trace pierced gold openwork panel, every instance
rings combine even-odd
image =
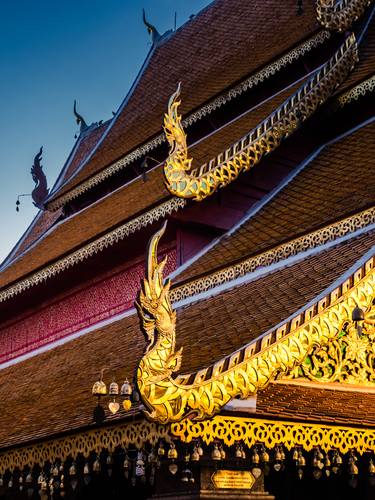
[[[318,20],[323,27],[329,30],[342,32],[346,30],[357,20],[361,17],[365,10],[372,2],[372,0],[317,0],[317,16]]]
[[[304,361],[299,367],[295,368],[287,378],[296,379],[308,379],[314,382],[325,384],[335,382],[339,383],[369,386],[375,387],[375,306],[374,303],[366,314],[362,325],[357,326],[352,322],[346,324],[335,340],[324,346],[320,346],[307,356]]]
[[[362,454],[367,451],[375,451],[375,429],[363,429],[341,426],[302,423],[224,416],[215,416],[214,418],[200,422],[194,422],[187,419],[171,425],[172,434],[187,443],[200,439],[206,444],[219,440],[229,447],[239,443],[249,447],[261,443],[268,448],[273,448],[278,445],[283,445],[289,450],[295,447],[303,447],[307,452],[317,447],[326,452],[333,449],[346,453],[353,449]]]

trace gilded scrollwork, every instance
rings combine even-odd
[[[375,76],[371,76],[371,77],[362,82],[345,92],[341,95],[337,99],[340,106],[342,107],[367,95],[374,92],[375,88]]]
[[[0,453],[0,475],[8,470],[12,472],[16,469],[21,470],[26,467],[32,468],[35,464],[41,466],[47,463],[53,464],[57,461],[63,462],[68,458],[75,459],[80,455],[87,458],[93,452],[98,454],[105,449],[112,453],[118,447],[126,448],[133,446],[140,449],[147,443],[154,445],[161,439],[170,441],[170,428],[143,420],[136,422],[119,424],[115,426],[91,430],[60,438],[13,449]]]
[[[219,440],[229,447],[238,443],[250,447],[260,443],[269,448],[282,444],[289,450],[297,446],[309,451],[317,447],[326,452],[333,449],[345,453],[353,449],[362,454],[368,451],[375,451],[375,430],[332,425],[303,423],[246,418],[219,415],[201,422],[195,422],[187,419],[171,425],[171,433],[186,443],[199,439],[208,445],[215,441]]]
[[[344,80],[358,59],[356,39],[353,33],[348,37],[344,43],[329,61],[322,67],[292,96],[256,127],[234,144],[207,163],[198,168],[192,169],[193,159],[189,157],[186,136],[178,110],[180,103],[180,86],[171,97],[164,120],[164,129],[170,148],[169,155],[164,166],[164,170],[166,185],[169,191],[176,196],[184,198],[191,198],[199,201],[214,193],[217,189],[226,186],[236,179],[240,173],[248,170],[260,161],[262,157],[277,148],[283,139],[287,137],[297,129],[301,122],[313,114],[318,107],[325,102],[332,93]]]
[[[84,246],[40,270],[6,288],[0,292],[0,303],[30,288],[43,282],[47,279],[52,277],[79,263],[110,246],[156,221],[164,218],[174,212],[185,206],[186,202],[182,199],[172,198],[172,199],[125,223],[113,230]]]
[[[234,280],[258,269],[263,267],[267,267],[301,253],[326,244],[353,233],[375,223],[375,207],[373,207],[304,235],[265,251],[259,254],[246,258],[239,262],[199,278],[191,280],[186,283],[172,288],[170,294],[172,302],[176,302],[209,290],[223,284]]]
[[[375,292],[375,276],[372,259],[351,278],[317,304],[291,320],[289,324],[252,342],[233,354],[196,373],[177,375],[182,360],[182,349],[176,352],[176,314],[172,307],[169,294],[170,282],[163,283],[163,270],[166,260],[158,264],[157,255],[158,242],[165,230],[165,226],[152,237],[149,249],[147,271],[139,298],[138,308],[141,325],[148,339],[148,347],[139,364],[137,375],[138,388],[149,418],[160,423],[177,422],[187,417],[198,420],[211,417],[220,411],[222,407],[235,397],[246,398],[257,391],[266,387],[275,378],[290,373],[295,367],[300,365],[315,348],[325,346],[337,339],[344,325],[350,320],[352,310],[356,305],[367,312],[371,307]]]
[[[352,322],[346,324],[335,340],[324,346],[320,346],[307,356],[303,363],[290,374],[287,378],[291,378],[299,380],[305,378],[314,382],[326,384],[335,382],[338,383],[371,386],[375,386],[375,329],[374,324],[375,306],[374,303],[366,314],[363,326],[358,327]]]
[[[362,16],[367,6],[371,4],[372,0],[317,0],[317,16],[318,20],[323,27],[329,30],[342,32],[346,30],[358,19]]]

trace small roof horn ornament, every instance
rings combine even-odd
[[[76,118],[76,121],[79,126],[80,124],[80,133],[84,132],[88,128],[89,128],[83,117],[77,112],[76,107],[76,100],[74,100],[74,106],[73,111]]]
[[[142,15],[143,21],[143,22],[147,28],[149,34],[151,35],[152,43],[155,44],[160,40],[161,36],[156,27],[151,24],[146,20],[145,10],[144,8],[142,9],[143,13],[143,17]]]
[[[44,210],[44,202],[48,195],[47,180],[42,168],[41,162],[43,149],[43,145],[39,151],[34,158],[34,162],[31,168],[31,173],[35,186],[31,194],[33,201],[34,206],[40,209]]]

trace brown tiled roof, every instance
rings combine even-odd
[[[109,122],[107,122],[88,131],[82,138],[78,139],[78,143],[73,150],[68,160],[65,172],[63,174],[62,180],[67,179],[71,176],[80,165],[95,146],[106,129]],[[60,208],[54,212],[44,211],[39,213],[31,225],[26,231],[26,235],[21,244],[11,258],[11,261],[21,254],[50,228],[61,215],[62,211]]]
[[[63,209],[60,209],[54,212],[44,211],[40,211],[32,222],[28,229],[27,229],[23,240],[15,252],[11,256],[6,259],[8,265],[28,248],[42,236],[56,221],[61,215]]]
[[[179,29],[167,40],[154,48],[134,89],[128,98],[105,139],[82,171],[60,190],[60,195],[81,182],[145,141],[161,130],[162,120],[169,97],[174,91],[178,81],[182,81],[182,114],[186,114],[236,82],[244,78],[309,36],[318,28],[314,3],[306,2],[303,16],[297,16],[295,0],[267,0],[252,2],[245,0],[216,0],[194,18]]]
[[[373,17],[359,46],[359,61],[355,67],[354,71],[349,76],[345,82],[340,86],[337,93],[339,94],[372,76],[375,74],[375,17]]]
[[[124,186],[72,217],[60,223],[48,235],[10,267],[0,274],[0,288],[1,288],[27,274],[69,252],[111,228],[116,226],[166,199],[171,197],[164,184],[164,179],[162,167],[158,167],[148,173],[146,183],[140,177],[136,179],[129,185]],[[295,92],[302,82],[285,90],[248,113],[204,139],[191,148],[191,153],[198,165],[225,149],[254,127],[282,102]]]
[[[250,255],[255,254],[323,226],[374,204],[375,180],[373,173],[373,160],[375,156],[375,144],[373,138],[375,130],[374,122],[324,149],[318,157],[311,162],[258,212],[243,223],[238,229],[222,239],[177,277],[179,282],[224,266]]]
[[[104,123],[85,132],[83,136],[78,139],[79,143],[74,153],[72,158],[69,160],[69,164],[64,174],[62,181],[69,179],[86,159],[90,153],[94,148],[101,138],[110,124],[110,120]]]
[[[16,444],[88,425],[91,421],[94,402],[90,395],[90,387],[102,367],[109,367],[119,379],[132,376],[145,347],[145,341],[141,333],[137,316],[132,315],[37,356],[0,371],[0,400],[2,404],[0,435],[0,447]],[[186,372],[204,367],[232,352],[284,320],[323,291],[362,256],[374,243],[374,233],[369,233],[334,247],[302,261],[273,272],[241,286],[178,310],[177,321],[178,344],[184,346],[182,370]]]
[[[304,385],[280,384],[271,384],[264,390],[257,394],[256,415],[266,417],[314,422],[324,422],[330,424],[338,424],[362,426],[375,426],[375,393],[368,392],[340,391],[327,389],[322,386],[312,387]]]

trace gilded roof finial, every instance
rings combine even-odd
[[[76,107],[76,100],[74,100],[74,107],[73,111],[76,118],[76,121],[79,126],[80,124],[80,131],[81,133],[85,131],[88,127],[88,126],[83,117],[77,112]]]
[[[41,159],[43,150],[42,146],[39,151],[34,158],[34,162],[31,168],[31,172],[33,180],[35,183],[35,187],[31,194],[33,201],[33,203],[37,208],[44,209],[44,202],[48,194],[47,182],[46,177],[43,171],[41,163]]]
[[[143,22],[147,28],[148,32],[151,36],[151,37],[153,44],[157,43],[161,36],[156,27],[151,24],[146,20],[145,10],[143,7]]]

